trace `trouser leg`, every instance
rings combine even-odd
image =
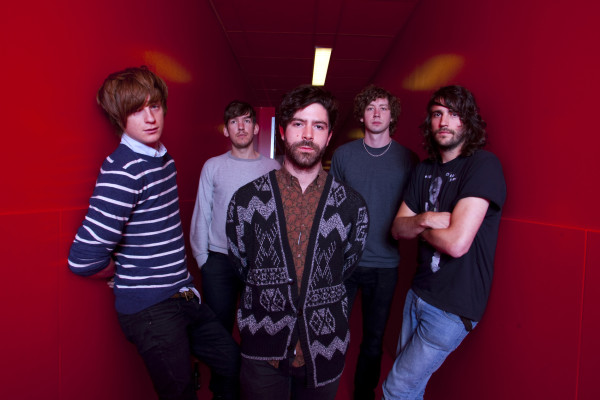
[[[188,328],[192,353],[211,368],[211,377],[210,388],[217,399],[237,399],[239,395],[239,369],[240,365],[239,350],[237,344],[217,319],[207,305],[190,302],[190,314],[193,315],[192,322]]]
[[[276,368],[267,361],[257,360],[252,360],[243,358],[240,376],[243,400],[334,400],[336,395],[339,384],[339,379],[326,385],[315,388],[307,388],[306,366],[298,367],[293,367],[292,364],[293,359],[281,360]]]
[[[160,400],[196,400],[190,358],[190,350],[187,332],[187,318],[181,307],[180,299],[168,299],[160,303],[138,313],[130,315],[119,314],[119,321],[123,331],[128,339],[136,345],[138,352],[142,358]]]
[[[412,334],[408,329],[403,329],[400,346],[400,352],[383,386],[384,399],[389,400],[396,400],[423,399],[426,385],[432,374],[439,368],[450,353],[456,349],[468,333],[459,316],[451,314],[430,305],[419,298],[410,290],[407,296],[403,324],[407,323],[414,327]],[[473,322],[473,327],[478,323]]]
[[[243,400],[286,400],[290,399],[291,382],[289,377],[276,368],[268,362],[263,360],[254,360],[242,358],[241,362],[240,381],[242,397]]]
[[[306,385],[306,381],[305,368],[303,376],[292,376],[292,393],[291,400],[333,400],[335,399],[339,384],[339,379],[320,387],[314,388],[308,388]]]
[[[206,263],[202,268],[202,288],[203,300],[211,309],[219,320],[229,333],[232,333],[235,319],[237,300],[242,288],[242,283],[235,271],[234,268],[227,255],[215,252],[210,252]]]
[[[396,268],[364,268],[361,284],[362,296],[363,335],[358,358],[354,381],[355,387],[354,400],[372,400],[375,396],[375,390],[379,382],[383,347],[383,339],[391,307],[398,274]]]

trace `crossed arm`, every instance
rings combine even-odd
[[[419,235],[438,251],[457,258],[467,253],[482,223],[489,206],[489,201],[485,199],[476,197],[468,197],[459,200],[452,212],[425,212],[417,215],[403,202],[395,218],[392,228],[392,234],[395,239],[411,239]]]

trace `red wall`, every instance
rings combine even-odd
[[[85,212],[101,162],[119,143],[95,102],[95,93],[108,73],[130,66],[148,65],[166,80],[170,94],[163,141],[177,162],[183,222],[189,224],[201,168],[206,158],[225,151],[228,144],[220,128],[224,106],[234,98],[247,99],[248,95],[241,73],[207,1],[127,1],[107,0],[96,2],[58,0],[51,2],[11,2],[3,7],[0,44],[2,87],[3,130],[0,209],[0,231],[3,253],[3,288],[0,292],[3,313],[0,340],[2,351],[0,359],[0,399],[145,399],[154,397],[151,385],[139,357],[120,331],[114,310],[112,293],[103,282],[77,277],[68,271],[66,260],[70,244]]]
[[[3,309],[0,397],[10,399],[140,399],[154,396],[140,359],[120,332],[112,304],[112,293],[102,283],[69,274],[65,255],[82,218],[102,159],[118,144],[94,100],[95,92],[107,73],[132,65],[148,64],[165,78],[171,92],[164,142],[177,161],[183,220],[188,223],[203,161],[228,148],[220,129],[222,111],[229,99],[248,98],[242,76],[207,2],[184,0],[171,2],[107,0],[95,3],[60,0],[49,2],[34,1],[5,4],[0,30],[3,127],[0,210],[4,288],[0,292]],[[600,13],[598,2],[538,1],[422,0],[374,81],[400,95],[404,107],[395,138],[417,151],[420,147],[419,126],[430,91],[444,83],[460,83],[474,91],[489,126],[490,148],[503,162],[509,192],[498,244],[495,282],[486,316],[476,330],[433,377],[426,396],[430,399],[486,398],[599,399],[600,387],[594,380],[600,347],[597,343],[600,321],[596,309],[600,303],[600,214],[594,211],[599,194],[596,161],[598,142],[593,128],[600,89],[596,18]],[[398,330],[395,324],[386,336],[388,353],[393,353]]]
[[[598,133],[594,130],[600,89],[597,17],[600,13],[600,3],[592,1],[577,2],[536,0],[491,2],[478,0],[422,0],[373,81],[399,94],[403,105],[403,112],[395,138],[424,155],[418,126],[424,117],[426,104],[432,91],[443,84],[459,83],[472,90],[488,123],[489,149],[498,155],[503,164],[508,190],[497,250],[495,279],[487,312],[479,326],[433,377],[426,394],[429,399],[483,398],[488,399],[599,399],[600,391],[596,375],[600,348],[597,341],[600,325],[597,309],[600,301],[600,214],[594,211],[600,194],[597,163]]]

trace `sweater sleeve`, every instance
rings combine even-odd
[[[352,214],[350,215],[351,223],[348,235],[347,244],[344,254],[344,270],[343,268],[344,279],[348,279],[360,260],[366,245],[369,226],[369,219],[368,210],[365,201],[358,193],[347,187],[350,195],[353,201],[354,207],[350,207]]]
[[[130,216],[139,194],[140,177],[115,169],[113,160],[109,158],[103,163],[93,194],[90,199],[88,211],[71,247],[68,261],[70,270],[78,275],[87,276],[93,275],[106,267],[115,248],[121,240],[124,228]]]
[[[208,256],[208,239],[210,226],[212,221],[213,199],[213,193],[214,189],[213,180],[213,175],[211,172],[210,159],[202,169],[194,210],[191,223],[190,234],[190,242],[193,256],[200,268],[206,263]]]
[[[227,210],[226,229],[229,259],[233,262],[236,271],[244,282],[247,274],[247,258],[246,245],[244,241],[244,231],[245,225],[244,221],[240,221],[240,217],[238,209],[238,203],[240,195],[238,190],[232,197]]]

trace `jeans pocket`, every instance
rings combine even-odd
[[[458,325],[463,325],[460,316],[457,315],[446,311],[441,310],[442,314],[442,315],[450,321]]]

